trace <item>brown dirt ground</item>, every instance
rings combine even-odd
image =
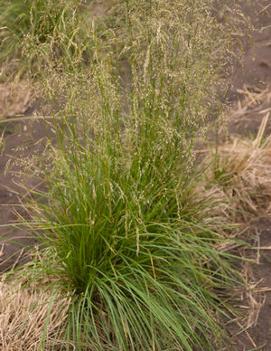
[[[0,146],[0,272],[5,271],[25,261],[26,257],[27,249],[35,244],[35,239],[28,231],[11,225],[18,221],[18,214],[26,218],[27,214],[23,206],[24,200],[29,194],[31,189],[40,186],[38,178],[33,176],[25,176],[23,169],[28,166],[28,159],[41,154],[48,141],[48,137],[52,135],[50,129],[46,123],[35,117],[38,104],[28,84],[24,83],[15,89],[11,89],[9,84],[0,86],[2,94],[0,97],[0,135],[3,136],[2,149]],[[19,115],[19,121],[13,122],[12,115]],[[11,121],[3,123],[3,119]],[[27,118],[31,115],[31,119]]]
[[[234,105],[237,101],[242,100],[244,93],[255,93],[260,95],[266,88],[270,95],[271,79],[271,4],[270,0],[256,0],[252,2],[244,0],[243,10],[246,15],[250,16],[255,27],[253,37],[248,47],[243,59],[240,64],[235,66],[232,76],[232,85],[229,97],[230,102]],[[230,133],[245,136],[256,135],[263,116],[260,112],[271,107],[271,95],[269,98],[259,101],[255,101],[242,118],[237,114],[234,118],[230,120],[229,129]],[[268,131],[271,131],[270,125]],[[263,102],[264,106],[260,106]]]
[[[1,124],[1,115],[11,116],[15,114],[32,115],[36,113],[36,106],[29,87],[14,88],[9,85],[0,85],[0,140],[3,131],[4,148],[0,152],[0,272],[9,269],[23,260],[27,247],[35,245],[35,239],[26,231],[14,227],[7,228],[6,224],[14,222],[16,217],[15,212],[22,211],[20,205],[27,194],[25,188],[17,184],[23,184],[28,187],[36,187],[38,181],[34,178],[27,178],[15,172],[21,169],[16,163],[11,172],[8,167],[11,160],[26,159],[29,155],[38,154],[42,151],[50,133],[49,127],[35,119],[6,124]],[[271,5],[270,0],[259,0],[249,1],[243,0],[243,8],[245,13],[251,16],[256,29],[253,35],[253,39],[246,50],[242,63],[236,66],[232,78],[232,85],[229,100],[233,106],[238,105],[229,123],[229,131],[233,135],[251,136],[256,134],[263,117],[262,111],[271,112]],[[260,293],[254,303],[254,325],[236,337],[237,327],[228,327],[229,332],[233,335],[232,343],[227,350],[242,351],[250,351],[254,350],[271,351],[271,228],[271,219],[265,216],[254,220],[247,224],[247,237],[254,237],[258,245],[265,248],[258,250],[258,257],[254,264],[249,264],[247,268],[251,284],[255,283],[257,288]],[[244,98],[251,98],[251,104],[243,104]],[[271,133],[271,124],[266,131]],[[264,99],[262,94],[266,90]],[[249,97],[252,92],[254,97]],[[255,99],[255,94],[259,97]]]

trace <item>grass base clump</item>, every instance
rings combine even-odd
[[[61,126],[62,134],[61,143],[53,149],[53,170],[50,171],[48,193],[42,195],[44,199],[35,210],[39,217],[31,224],[39,230],[45,230],[45,245],[55,251],[55,259],[50,268],[63,282],[65,288],[74,293],[69,322],[66,334],[68,340],[79,350],[180,350],[191,351],[197,346],[199,350],[212,350],[219,341],[222,334],[218,321],[223,312],[222,292],[233,284],[235,274],[231,267],[229,255],[215,248],[224,242],[224,238],[205,225],[206,207],[210,208],[211,203],[198,200],[196,171],[192,159],[190,143],[186,143],[182,127],[176,120],[165,119],[158,103],[154,113],[148,108],[157,97],[151,94],[144,98],[133,92],[133,102],[136,107],[124,121],[121,115],[120,99],[112,76],[106,73],[107,67],[95,71],[92,84],[94,96],[92,110],[98,113],[90,119],[81,117],[71,123],[71,117]]]
[[[180,169],[176,160],[170,161],[169,157],[174,158],[171,148],[160,145],[163,150],[157,150],[150,160],[137,147],[130,162],[125,165],[126,157],[122,153],[122,158],[94,153],[90,150],[82,149],[62,158],[57,158],[57,168],[59,172],[50,184],[51,188],[48,207],[43,211],[47,216],[41,225],[51,231],[47,238],[47,245],[54,248],[57,257],[54,269],[57,276],[61,276],[69,289],[75,291],[69,339],[76,340],[76,348],[102,350],[162,350],[167,349],[192,350],[195,345],[206,351],[212,349],[213,341],[220,336],[220,330],[217,324],[217,313],[221,313],[222,305],[219,295],[215,290],[229,287],[231,283],[231,269],[226,254],[218,251],[215,247],[223,242],[224,239],[201,224],[201,205],[194,201],[193,184],[181,177]]]

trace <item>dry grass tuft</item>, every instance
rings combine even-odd
[[[270,114],[268,111],[263,118],[257,135],[254,140],[237,137],[229,142],[217,147],[212,153],[211,157],[213,166],[210,173],[208,180],[211,184],[215,184],[226,196],[231,204],[231,208],[240,220],[240,214],[243,219],[246,219],[253,214],[258,217],[262,212],[266,213],[270,213],[271,187],[271,137],[265,138],[264,136],[269,120]]]
[[[67,319],[69,304],[69,299],[61,297],[56,294],[53,296],[48,292],[44,292],[29,290],[20,286],[15,286],[1,281],[0,286],[0,349],[7,351],[20,351],[50,350],[55,349],[61,328]]]
[[[19,82],[9,83],[4,83],[0,84],[0,119],[6,117],[23,114],[27,111],[34,99],[34,94],[33,89],[28,82],[24,81]]]
[[[238,91],[241,97],[241,98],[234,110],[229,120],[229,130],[231,134],[235,134],[246,135],[248,134],[255,135],[261,124],[261,122],[264,116],[271,111],[271,88],[269,87],[263,90],[260,89],[247,87],[245,86],[243,89]],[[265,135],[271,134],[271,124],[269,123],[266,127],[265,131]]]
[[[271,102],[271,91],[269,87],[263,90],[257,89],[251,89],[245,85],[244,89],[238,91],[242,96],[242,100],[239,101],[237,107],[231,116],[234,118],[238,118],[241,116],[248,115],[257,112],[263,114],[271,111],[269,105]]]

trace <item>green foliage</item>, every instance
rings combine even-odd
[[[55,173],[51,179],[47,205],[43,211],[44,219],[38,229],[48,229],[46,245],[55,249],[57,263],[53,269],[56,275],[62,277],[69,290],[75,291],[74,304],[72,309],[68,336],[75,344],[77,349],[112,350],[163,350],[168,349],[191,350],[197,345],[202,351],[211,350],[220,332],[216,319],[216,313],[221,312],[222,304],[219,294],[214,291],[231,286],[231,269],[226,254],[218,251],[214,246],[223,243],[223,238],[202,224],[202,215],[205,204],[196,201],[195,185],[190,181],[176,149],[174,137],[166,143],[164,138],[153,140],[143,130],[137,140],[133,140],[129,155],[118,143],[104,144],[99,152],[81,146],[70,136],[74,148],[68,153],[57,152]],[[151,149],[145,149],[148,142]]]
[[[80,2],[76,0],[61,1],[45,0],[0,0],[0,62],[8,64],[11,59],[14,66],[18,68],[24,67],[34,71],[44,68],[44,64],[59,65],[64,64],[69,67],[81,63],[85,51],[87,46],[87,36],[83,26],[83,22],[80,16],[78,6]]]

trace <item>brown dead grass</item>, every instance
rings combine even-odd
[[[271,102],[271,88],[269,87],[263,90],[257,89],[252,90],[251,88],[245,86],[243,89],[238,90],[239,94],[242,96],[232,114],[231,118],[237,119],[246,115],[258,113],[262,115],[266,114],[266,113],[271,111],[271,107],[269,106]]]
[[[228,122],[229,127],[229,131],[231,135],[241,135],[245,136],[252,135],[256,135],[259,128],[261,124],[263,117],[267,114],[271,112],[271,87],[267,87],[262,90],[245,86],[243,89],[238,91],[241,97],[239,101],[233,110]],[[271,134],[271,122],[270,120],[265,129],[265,136]]]
[[[271,210],[270,204],[271,198],[271,137],[263,138],[271,115],[268,111],[262,119],[261,124],[255,139],[237,137],[219,146],[212,150],[208,160],[213,166],[207,180],[218,187],[228,199],[232,211],[240,218],[246,219],[252,215],[258,216],[262,213],[269,214]]]
[[[66,322],[70,300],[57,295],[53,296],[46,291],[44,292],[26,289],[21,286],[15,286],[1,281],[0,286],[0,349],[4,351],[19,351],[56,350],[56,345],[59,344],[58,340],[61,329]]]
[[[31,105],[34,99],[34,94],[33,89],[28,82],[16,82],[12,83],[4,83],[0,84],[0,119],[16,115],[20,115],[25,113]]]

